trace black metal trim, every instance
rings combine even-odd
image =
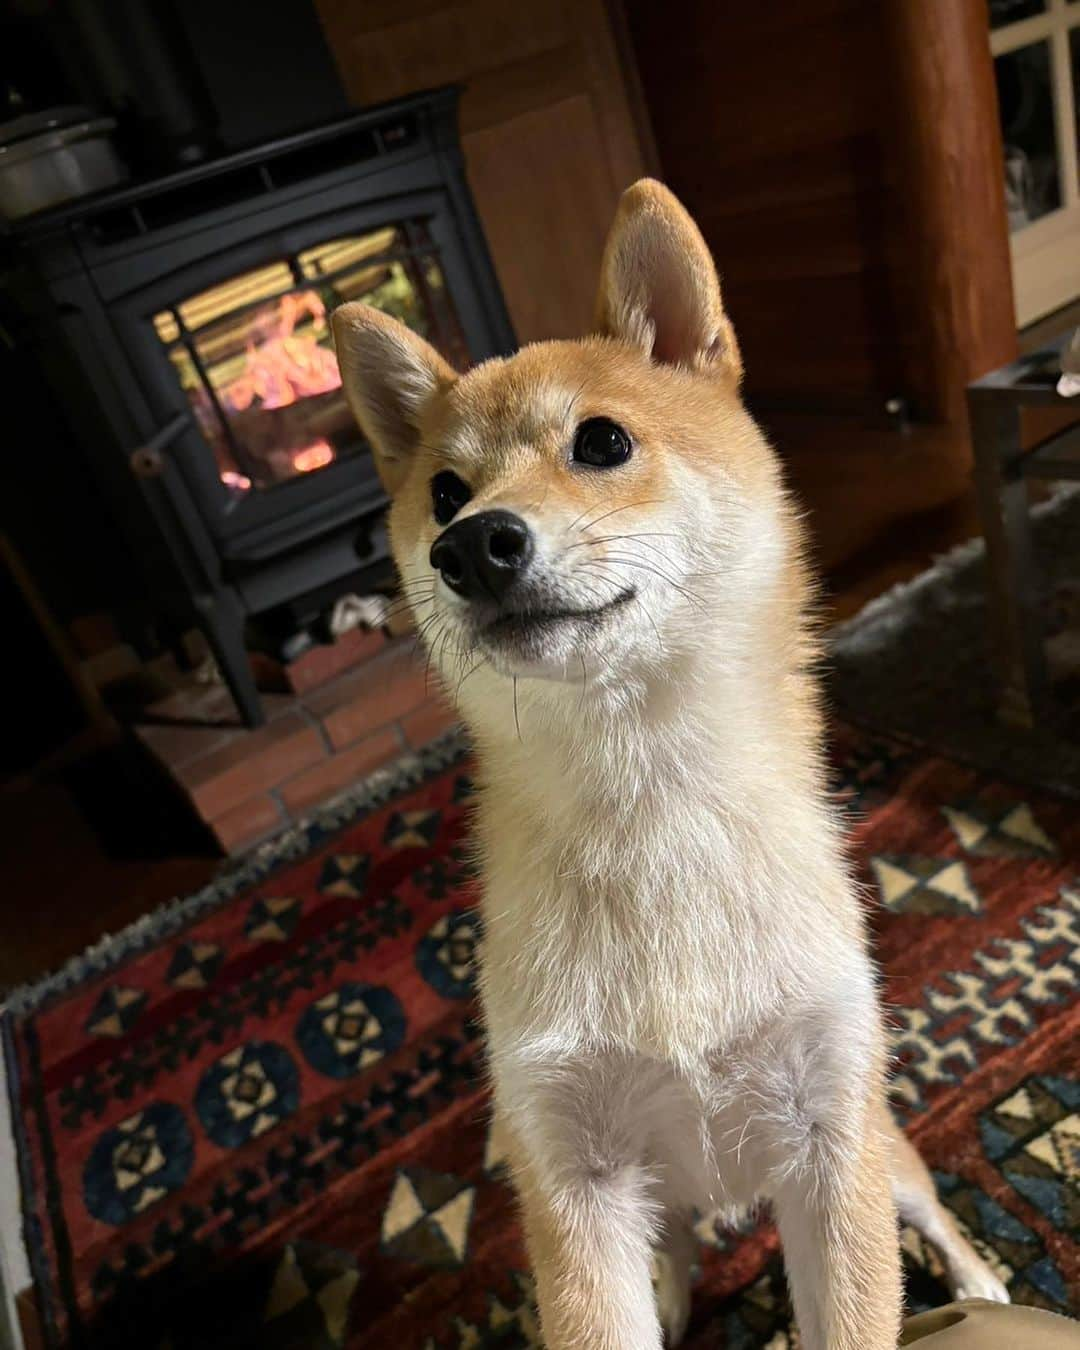
[[[425,125],[419,127],[410,147],[431,132],[430,122],[455,117],[460,85],[435,88],[373,106],[342,119],[279,138],[269,145],[260,145],[228,154],[153,180],[100,193],[0,226],[0,232],[18,237],[37,236],[60,231],[97,214],[146,201],[181,188],[219,178],[248,167],[270,166],[271,181],[273,162],[298,151],[310,149],[365,130],[383,134],[376,140],[380,158],[401,153],[389,132],[409,114],[416,114]],[[278,183],[267,190],[278,191]]]

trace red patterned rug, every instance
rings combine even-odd
[[[206,891],[153,916],[51,980],[14,998],[5,1025],[22,1167],[27,1238],[50,1343],[233,1344],[419,1348],[520,1347],[539,1343],[512,1196],[489,1146],[481,1038],[471,997],[473,884],[462,846],[471,787],[461,745],[451,736],[270,847]],[[961,766],[840,729],[834,750],[836,785],[850,818],[897,1036],[896,1108],[936,1174],[943,1197],[1020,1301],[1068,1312],[1078,1276],[1078,937],[1080,826],[1074,804],[997,784]],[[775,1234],[767,1225],[722,1234],[701,1223],[701,1270],[688,1344],[786,1347],[790,1325]],[[906,1232],[909,1302],[918,1307],[946,1300],[935,1259]]]

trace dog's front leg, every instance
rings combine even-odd
[[[555,1182],[529,1161],[517,1170],[517,1186],[522,1205],[526,1238],[535,1278],[543,1339],[546,1350],[660,1350],[661,1334],[650,1275],[652,1224],[645,1179],[639,1168],[629,1165]]]
[[[869,1124],[859,1138],[832,1141],[828,1149],[814,1149],[808,1166],[789,1178],[774,1195],[787,1272],[804,1350],[895,1350],[900,1327],[901,1295],[899,1244],[884,1142]]]

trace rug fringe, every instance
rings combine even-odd
[[[842,646],[859,647],[858,634],[862,629],[878,620],[884,612],[894,608],[898,601],[905,600],[932,586],[985,553],[985,539],[980,535],[958,544],[935,559],[933,565],[909,580],[900,582],[870,600],[851,617],[832,626],[824,636],[828,653]],[[1032,507],[1031,514],[1038,518],[1054,515],[1067,509],[1080,492],[1080,485],[1070,483],[1064,485],[1049,499]]]

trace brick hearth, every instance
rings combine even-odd
[[[353,630],[331,646],[315,648],[285,669],[266,661],[255,661],[268,722],[254,731],[241,726],[229,693],[222,686],[190,684],[149,707],[135,730],[142,743],[171,776],[227,854],[240,852],[301,816],[409,748],[419,748],[453,724],[453,715],[438,693],[434,677],[427,681],[412,637],[389,638],[381,632]]]

